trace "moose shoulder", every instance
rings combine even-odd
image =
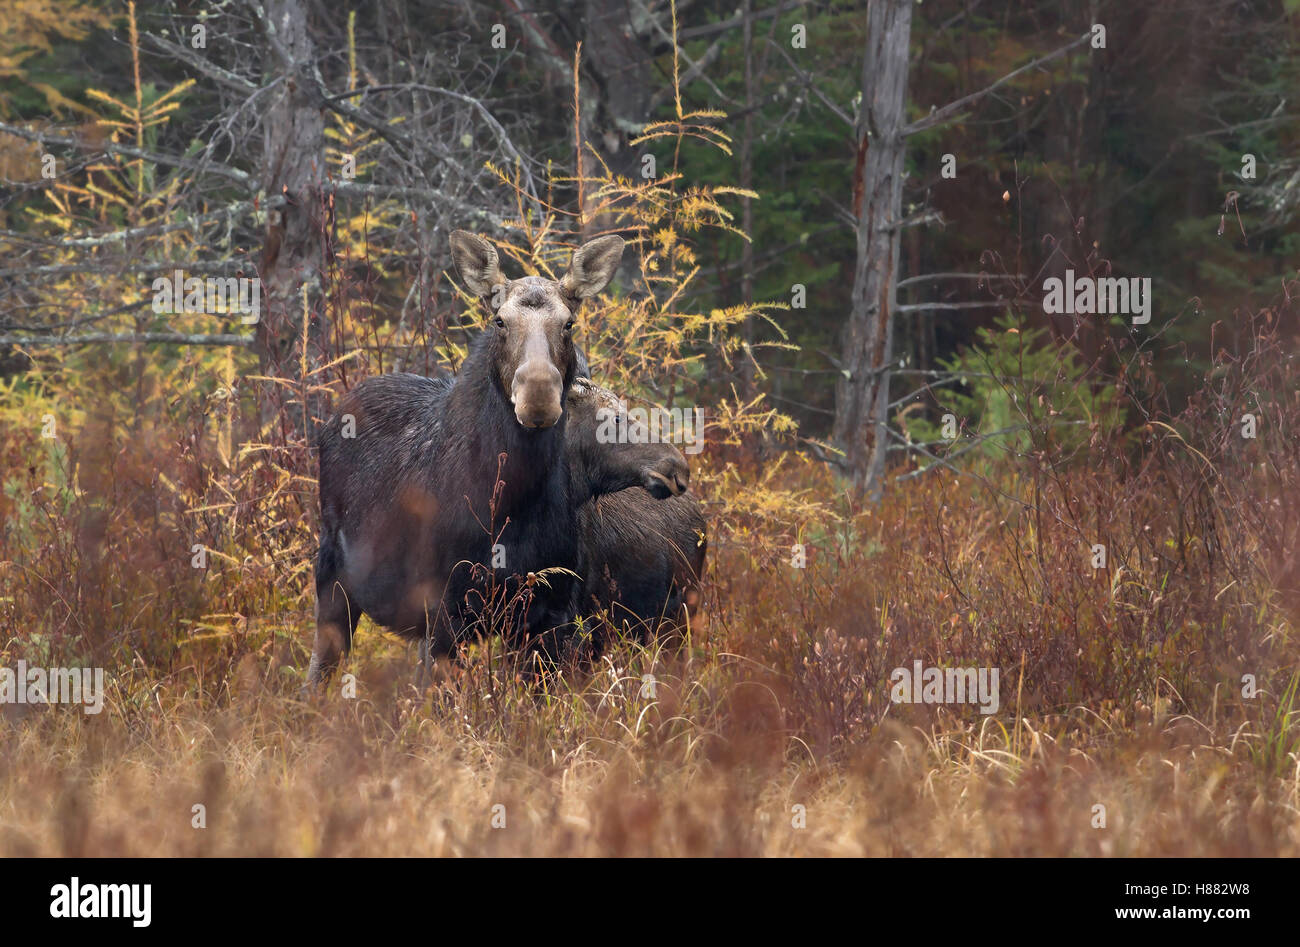
[[[684,490],[687,479],[686,461],[672,445],[635,445],[634,452],[590,449],[571,465],[566,440],[566,413],[577,369],[572,333],[580,301],[603,290],[622,255],[622,239],[608,236],[579,247],[561,281],[529,277],[511,281],[501,276],[495,249],[483,238],[459,231],[452,236],[453,260],[468,289],[496,301],[494,318],[473,342],[459,374],[451,383],[402,374],[370,378],[344,397],[320,436],[321,537],[316,563],[317,629],[308,680],[317,684],[349,649],[361,614],[400,634],[428,641],[430,655],[446,654],[469,633],[488,586],[511,598],[523,590],[523,577],[557,567],[581,576],[583,567],[576,509],[597,492],[641,484],[664,496]],[[512,638],[553,658],[576,607],[577,588],[566,572],[555,572],[548,582],[528,586],[525,612],[509,631]]]

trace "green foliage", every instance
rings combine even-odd
[[[957,376],[957,387],[936,387],[932,391],[936,405],[929,417],[900,415],[900,423],[912,440],[944,442],[942,414],[953,414],[960,432],[947,449],[956,450],[978,439],[977,453],[987,459],[1048,448],[1066,458],[1079,453],[1098,430],[1122,430],[1124,414],[1114,383],[1096,384],[1073,345],[1050,344],[1046,329],[1025,328],[1023,322],[1008,310],[998,317],[993,326],[979,328],[975,345],[941,361],[942,369]]]
[[[1295,768],[1297,759],[1300,759],[1300,707],[1296,707],[1300,692],[1300,670],[1290,677],[1282,693],[1277,696],[1273,716],[1259,742],[1250,743],[1250,750],[1252,758],[1262,774],[1277,777],[1284,777]]]

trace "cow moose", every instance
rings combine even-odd
[[[577,510],[594,495],[638,485],[660,499],[684,492],[689,476],[684,456],[669,443],[598,444],[590,383],[575,385],[577,357],[572,335],[579,305],[605,288],[621,257],[624,241],[612,235],[579,246],[560,281],[531,276],[508,281],[500,272],[496,250],[483,238],[459,230],[451,235],[453,261],[467,289],[490,300],[495,314],[473,342],[455,380],[434,380],[402,373],[369,378],[346,395],[319,437],[321,532],[316,564],[317,628],[307,681],[319,685],[349,649],[361,614],[404,637],[420,639],[426,660],[447,654],[480,627],[475,623],[491,594],[528,603],[509,634],[549,662],[558,658],[576,610],[583,564]],[[593,414],[570,431],[567,417],[576,410]]]

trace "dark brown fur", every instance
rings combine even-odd
[[[579,436],[580,461],[569,462],[564,415],[577,367],[571,327],[579,300],[600,292],[618,264],[622,241],[604,237],[577,250],[567,275],[558,283],[530,277],[508,282],[499,273],[495,250],[483,239],[459,232],[453,235],[453,257],[470,289],[494,299],[497,315],[475,342],[454,384],[401,374],[368,379],[346,396],[320,436],[321,542],[316,564],[317,632],[308,680],[318,683],[348,650],[361,613],[399,633],[424,639],[432,656],[449,652],[468,632],[488,593],[514,601],[525,586],[523,577],[556,567],[583,574],[576,509],[596,493],[642,483],[666,495],[686,488],[686,462],[672,445],[596,445],[593,422],[589,443]],[[577,583],[556,572],[547,583],[527,585],[527,609],[516,629],[519,639],[553,657],[577,606]],[[494,546],[505,555],[505,566],[494,565]],[[344,436],[350,415],[356,436]]]

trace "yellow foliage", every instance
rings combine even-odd
[[[0,79],[24,78],[24,62],[34,56],[53,53],[52,38],[74,41],[83,40],[93,28],[108,28],[111,20],[103,11],[90,4],[68,0],[7,0],[0,8]],[[67,102],[56,95],[50,102],[52,110]],[[5,97],[0,93],[0,114],[7,112]]]

